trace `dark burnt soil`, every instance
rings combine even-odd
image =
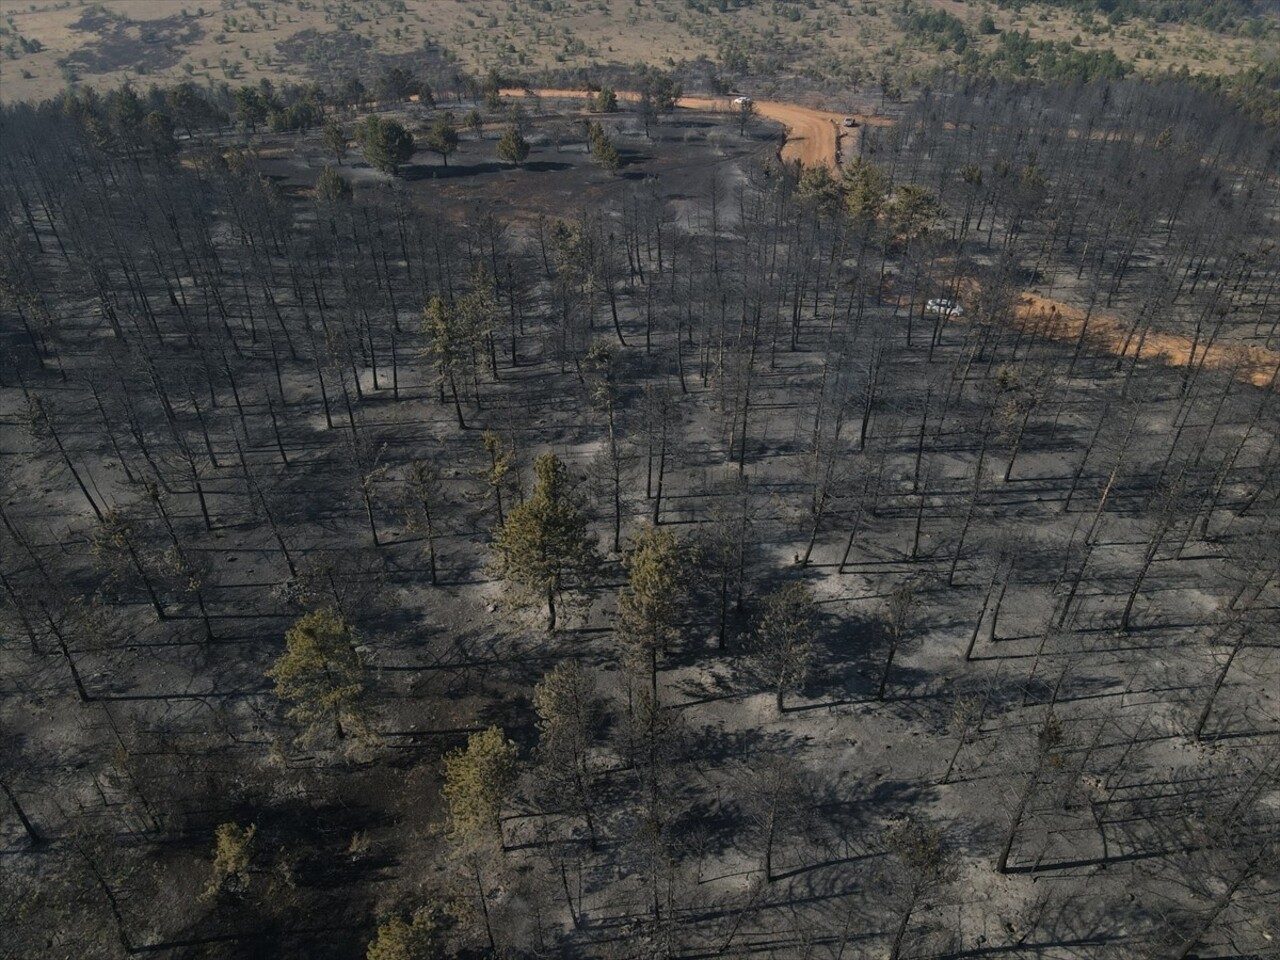
[[[309,78],[329,86],[337,86],[351,76],[375,77],[396,66],[420,76],[435,76],[448,71],[451,65],[442,48],[431,43],[411,53],[399,54],[380,53],[369,38],[348,32],[325,33],[309,28],[276,43],[276,49],[284,62],[301,66]]]
[[[84,73],[106,73],[123,70],[134,70],[143,73],[175,67],[185,58],[187,46],[199,41],[205,34],[204,27],[193,17],[180,15],[138,23],[102,8],[92,8],[71,25],[72,30],[93,34],[96,38],[66,58],[69,65]]]
[[[425,149],[426,113],[413,106],[403,120],[414,133],[420,146],[391,188],[407,188],[416,202],[458,209],[481,208],[508,216],[515,222],[532,221],[539,216],[564,217],[620,198],[638,183],[651,182],[664,200],[693,209],[716,183],[723,188],[739,179],[744,164],[761,163],[776,154],[782,132],[773,124],[761,123],[743,136],[716,114],[686,111],[651,126],[648,138],[633,116],[601,117],[622,157],[622,166],[613,174],[598,167],[584,145],[577,122],[558,116],[534,116],[523,122],[532,150],[520,168],[501,162],[496,153],[502,127],[489,123],[479,137],[466,132],[445,166],[440,156]],[[264,170],[287,195],[309,191],[323,165],[334,159],[293,135],[285,135],[261,145]],[[388,189],[388,179],[371,169],[354,149],[340,169],[358,191]],[[469,108],[465,105],[454,113],[460,116]]]

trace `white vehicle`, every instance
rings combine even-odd
[[[753,103],[752,98],[745,96],[737,96],[732,101],[733,106],[741,107],[749,105]]]
[[[930,315],[949,317],[959,317],[964,315],[964,311],[959,304],[952,300],[943,298],[935,298],[927,301],[925,312]]]
[[[853,128],[858,125],[856,119],[852,117],[845,117],[843,121],[844,127],[849,128]]]

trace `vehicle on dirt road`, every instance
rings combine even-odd
[[[926,314],[936,316],[959,317],[964,315],[964,310],[956,301],[944,298],[934,298],[927,301],[925,309]]]
[[[847,128],[853,128],[858,126],[857,120],[852,117],[845,117],[843,121],[843,126]]]

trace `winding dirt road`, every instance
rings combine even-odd
[[[840,139],[855,136],[856,130],[843,127],[844,115],[777,101],[754,101],[756,115],[782,124],[786,130],[786,139],[780,155],[785,162],[798,161],[806,167],[825,165],[837,170],[837,146]],[[731,99],[685,97],[676,102],[679,107],[731,113],[735,111]],[[856,116],[859,125],[888,125],[888,119]]]
[[[756,114],[760,117],[778,122],[786,128],[786,139],[780,155],[784,161],[799,161],[805,166],[826,165],[835,169],[838,139],[856,134],[856,130],[847,129],[842,126],[844,117],[849,115],[823,111],[783,102],[758,100],[754,102]],[[736,110],[731,98],[681,97],[676,104],[679,108],[734,114]],[[538,89],[531,92],[542,98],[585,100],[589,95],[582,90],[564,89]],[[859,125],[886,126],[893,122],[887,118],[857,116]],[[640,98],[638,93],[619,91],[616,95],[620,101],[637,102]],[[515,97],[523,96],[526,91],[518,89],[503,89],[501,95]]]
[[[1015,312],[1016,323],[1040,336],[1075,342],[1083,333],[1091,343],[1117,356],[1154,358],[1168,366],[1183,367],[1194,364],[1222,371],[1260,388],[1280,389],[1280,352],[1253,345],[1213,343],[1151,329],[1135,335],[1119,317],[1095,312],[1086,320],[1086,312],[1063,301],[1049,299],[1029,291],[1021,294]],[[859,131],[842,127],[844,115],[783,102],[758,100],[754,102],[757,115],[781,123],[786,129],[786,139],[780,154],[785,161],[799,161],[806,167],[826,165],[838,171],[837,147],[841,139]],[[676,103],[681,108],[729,113],[737,111],[730,98],[682,97]],[[589,94],[581,90],[559,89],[538,89],[531,93],[544,98],[585,100]],[[890,118],[854,115],[860,126],[890,126],[895,122]],[[617,92],[619,100],[633,102],[640,100],[638,92]],[[501,94],[518,98],[527,92],[520,89],[503,89]]]

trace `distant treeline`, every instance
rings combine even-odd
[[[893,14],[898,27],[920,44],[960,55],[960,69],[972,75],[1002,79],[1068,83],[1118,79],[1132,72],[1134,66],[1109,49],[1087,49],[1079,46],[1080,38],[1070,42],[1033,39],[1028,31],[999,31],[991,15],[981,17],[975,31],[980,36],[1000,35],[995,49],[984,53],[972,46],[973,31],[963,20],[945,10],[923,6],[911,0],[904,0]],[[1159,22],[1192,23],[1223,32],[1237,32],[1260,36],[1272,29],[1280,29],[1280,19],[1263,17],[1264,7],[1258,0],[1230,0],[1220,3],[1209,0],[1044,0],[1049,5],[1086,14],[1101,13],[1114,25],[1136,15]],[[1236,77],[1216,78],[1210,88],[1222,90],[1255,115],[1266,116],[1265,103],[1249,106],[1259,93],[1274,96],[1266,81],[1268,68],[1254,68]],[[1000,0],[1000,7],[1022,9],[1023,0]],[[1108,32],[1105,23],[1092,32]]]
[[[1114,23],[1137,17],[1160,23],[1186,23],[1221,32],[1260,36],[1279,25],[1273,16],[1269,23],[1264,14],[1276,14],[1277,7],[1273,0],[1034,0],[1039,5],[1104,16]],[[1031,0],[997,0],[1000,8],[1020,10],[1030,4]]]
[[[1274,60],[1264,66],[1255,66],[1234,75],[1199,75],[1191,77],[1185,69],[1177,76],[1203,89],[1225,96],[1238,108],[1256,120],[1267,125],[1280,125],[1280,61]]]
[[[1060,85],[1116,80],[1133,75],[1132,65],[1120,59],[1110,50],[1083,50],[1066,43],[1031,39],[1027,34],[1014,31],[1001,35],[997,49],[986,55],[969,54],[960,64],[961,72],[980,79],[1010,81],[1033,81]],[[1274,61],[1263,66],[1253,66],[1234,74],[1193,74],[1185,66],[1142,78],[1154,83],[1175,82],[1221,96],[1253,121],[1269,126],[1280,125],[1280,62]]]
[[[1055,83],[1085,83],[1101,80],[1120,79],[1133,71],[1132,64],[1120,59],[1111,49],[1097,50],[1081,49],[1066,41],[1033,40],[1028,33],[1012,31],[1000,35],[996,49],[986,54],[971,53],[961,62],[962,69],[971,74],[1014,80],[1032,80]]]
[[[151,153],[170,153],[175,135],[193,136],[197,131],[219,130],[232,124],[254,131],[263,126],[274,132],[305,131],[322,125],[328,109],[354,107],[372,102],[403,102],[413,98],[430,106],[435,102],[430,83],[397,66],[386,71],[369,86],[354,75],[335,88],[326,88],[317,83],[275,84],[265,79],[256,84],[233,86],[225,81],[203,87],[187,80],[165,88],[154,83],[141,92],[130,83],[103,93],[92,87],[80,87],[66,91],[59,100],[62,110],[81,121],[100,147]],[[483,82],[467,77],[462,82],[467,92],[477,97],[497,88],[498,78],[492,77]]]
[[[234,124],[254,132],[261,126],[275,132],[304,131],[321,125],[328,110],[413,100],[432,107],[438,92],[458,100],[495,96],[500,88],[527,86],[646,89],[656,72],[649,68],[619,66],[542,72],[528,75],[503,75],[491,69],[483,78],[458,72],[444,82],[452,89],[440,90],[405,66],[392,66],[367,82],[353,74],[336,83],[275,84],[268,80],[237,86],[225,81],[200,85],[187,80],[165,87],[153,84],[141,91],[130,84],[104,93],[88,86],[70,89],[60,97],[63,108],[88,123],[101,143],[112,140],[152,149],[174,134],[192,135],[199,130],[216,130]],[[984,53],[968,43],[968,27],[945,11],[924,11],[904,3],[902,25],[910,33],[962,54],[957,67],[962,74],[979,80],[1026,81],[1063,85],[1117,80],[1133,74],[1133,66],[1108,49],[1088,50],[1064,41],[1036,40],[1024,31],[1001,32],[994,50]],[[1192,74],[1187,68],[1158,74],[1152,79],[1182,83],[1223,97],[1255,121],[1268,125],[1280,124],[1280,63],[1274,62],[1229,75]],[[687,91],[706,87],[716,94],[725,94],[747,79],[773,76],[782,66],[775,60],[761,60],[744,52],[726,60],[723,50],[719,63],[703,58],[683,63],[672,73]],[[874,79],[868,72],[861,79],[870,84]]]

